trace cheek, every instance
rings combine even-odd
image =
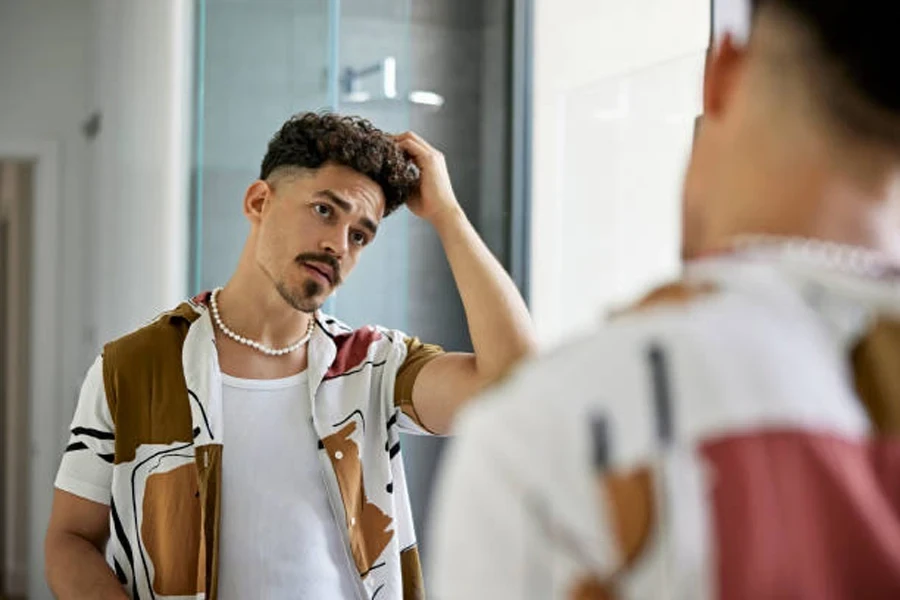
[[[286,226],[286,222],[271,219],[260,228],[257,246],[257,259],[270,270],[279,271],[283,269],[285,264],[292,260],[298,252],[296,235],[291,228]]]

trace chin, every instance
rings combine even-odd
[[[328,295],[323,296],[321,290],[311,290],[310,287],[315,286],[321,287],[315,281],[309,280],[295,285],[288,285],[283,282],[276,285],[277,290],[284,300],[296,310],[307,313],[313,313],[321,307]]]

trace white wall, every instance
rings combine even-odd
[[[33,402],[40,393],[44,401],[71,406],[80,378],[87,363],[82,351],[87,314],[85,272],[87,259],[84,234],[88,144],[80,131],[80,126],[88,111],[89,45],[91,27],[90,0],[0,0],[0,147],[8,149],[56,148],[58,161],[52,179],[60,192],[52,197],[53,210],[48,221],[34,224],[37,231],[44,225],[62,222],[66,226],[51,229],[52,241],[42,235],[34,239],[35,244],[58,248],[57,254],[48,256],[43,252],[36,252],[47,272],[56,274],[56,293],[54,298],[35,298],[35,302],[53,312],[36,317],[46,323],[64,322],[65,326],[48,332],[53,338],[47,346],[55,349],[55,356],[45,356],[48,365],[58,365],[58,371],[46,374],[48,380],[32,384],[32,442],[39,440],[43,443],[31,445],[29,470],[35,483],[44,485],[46,492],[30,502],[31,522],[29,526],[28,577],[33,599],[48,597],[43,581],[41,531],[49,513],[53,466],[65,441],[63,429],[56,419],[44,419],[45,412]],[[35,214],[35,219],[46,216],[42,209]]]
[[[187,281],[188,187],[192,49],[192,0],[0,0],[0,150],[23,148],[30,154],[45,152],[54,171],[48,179],[50,201],[35,214],[36,285],[44,290],[48,274],[55,290],[51,298],[37,297],[35,303],[49,311],[34,321],[59,325],[49,330],[56,353],[45,360],[57,369],[41,372],[42,381],[32,381],[31,493],[28,561],[29,599],[50,598],[43,576],[42,539],[50,507],[53,475],[66,439],[65,434],[83,374],[102,343],[129,330],[183,298]],[[88,142],[80,127],[95,109],[104,115],[100,137]],[[33,329],[43,345],[46,326]],[[48,255],[42,248],[55,245],[57,253]]]
[[[531,307],[542,343],[554,344],[597,321],[606,310],[657,281],[675,275],[678,269],[680,186],[694,116],[699,113],[703,57],[709,36],[710,0],[535,0],[534,111],[532,183]]]
[[[70,325],[60,332],[61,355],[63,363],[60,392],[66,397],[74,393],[73,386],[86,362],[77,359],[79,343],[84,337],[85,298],[87,292],[83,274],[86,268],[84,236],[88,143],[79,130],[88,113],[89,55],[91,23],[90,0],[1,0],[0,5],[0,142],[51,142],[59,144],[62,183],[58,209],[65,225],[60,232],[62,246],[57,265],[61,295],[66,301],[60,303],[61,317]]]
[[[92,188],[91,255],[95,268],[91,286],[94,330],[90,336],[96,347],[139,326],[162,311],[174,307],[187,293],[188,264],[189,198],[193,45],[193,0],[93,0],[94,25],[92,105],[102,114],[102,127],[92,155]]]

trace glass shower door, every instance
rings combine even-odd
[[[399,133],[410,128],[410,111],[406,96],[409,89],[409,28],[410,0],[330,0],[331,28],[333,49],[331,57],[332,105],[338,113],[364,117],[384,131]],[[363,253],[354,272],[334,295],[326,308],[342,320],[355,327],[373,323],[403,330],[408,328],[409,223],[411,216],[404,207],[388,217],[380,225],[377,238]]]
[[[409,34],[409,0],[198,0],[198,46],[191,289],[193,293],[223,285],[236,266],[249,227],[240,209],[245,189],[256,177],[270,137],[290,115],[298,112],[328,110],[365,117],[385,131],[400,132],[409,129],[408,76]],[[354,326],[372,323],[403,329],[407,326],[408,214],[403,209],[384,221],[376,241],[369,247],[352,275],[324,308]]]
[[[292,113],[330,108],[331,53],[329,0],[197,0],[197,32],[195,127],[193,186],[192,277],[190,289],[194,293],[224,284],[235,268],[249,228],[241,208],[245,190],[256,179],[269,139]]]

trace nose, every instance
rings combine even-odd
[[[338,259],[342,258],[346,254],[349,249],[349,233],[344,227],[337,227],[330,230],[326,236],[321,240],[320,247],[322,251],[333,256]]]

